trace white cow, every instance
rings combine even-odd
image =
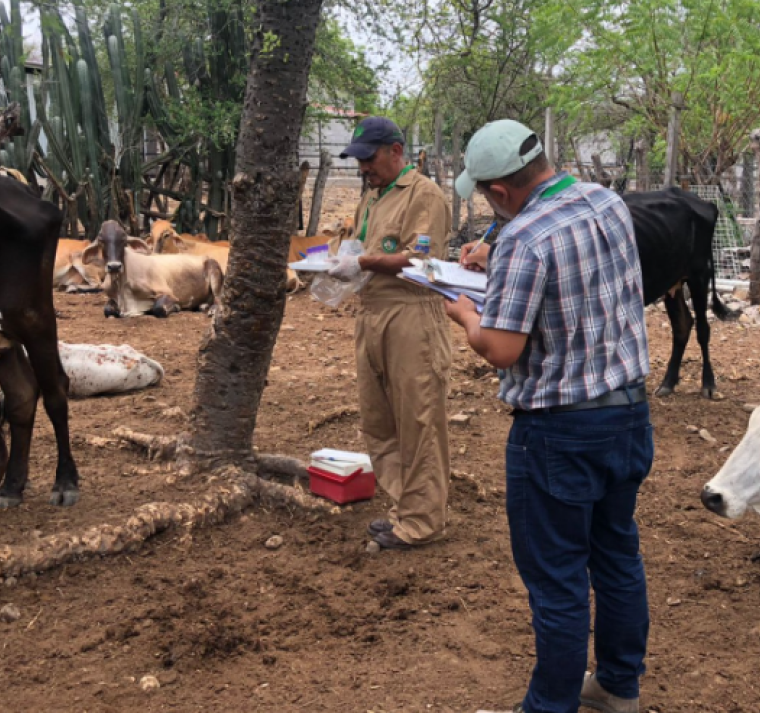
[[[62,364],[65,372],[69,378],[69,396],[80,398],[103,394],[118,393],[142,389],[159,383],[163,377],[164,371],[161,365],[128,345],[116,346],[112,345],[70,344],[59,342],[59,350]]]
[[[739,518],[749,507],[760,513],[760,406],[752,412],[746,434],[717,474],[705,485],[701,494],[701,499],[704,506],[722,517]]]

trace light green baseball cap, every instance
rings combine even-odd
[[[497,179],[517,172],[544,151],[540,139],[534,148],[520,157],[520,148],[524,141],[536,133],[518,121],[505,119],[488,123],[476,132],[468,144],[464,159],[465,168],[456,181],[455,186],[458,195],[467,200],[473,192],[477,182]]]

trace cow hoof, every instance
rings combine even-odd
[[[62,491],[64,492],[53,491],[48,501],[50,505],[68,507],[75,505],[79,499],[79,492],[75,490]]]
[[[661,385],[655,392],[655,396],[660,397],[666,397],[672,395],[674,390],[672,387]]]
[[[701,395],[703,398],[712,400],[715,399],[716,390],[711,388],[703,388],[701,391]]]
[[[23,502],[23,498],[20,496],[0,496],[0,509],[7,509],[19,506]]]

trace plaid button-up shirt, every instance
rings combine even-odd
[[[487,295],[480,326],[529,334],[525,349],[512,367],[502,372],[499,398],[512,406],[527,410],[587,401],[646,375],[649,370],[641,270],[630,213],[618,195],[594,183],[575,183],[553,195],[543,196],[543,192],[566,176],[563,172],[542,183],[532,192],[518,216],[503,228],[489,255]]]

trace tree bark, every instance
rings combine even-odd
[[[231,249],[222,302],[201,345],[188,439],[179,449],[178,458],[186,466],[205,467],[251,458],[257,413],[284,310],[286,295],[286,266],[290,237],[294,233],[299,180],[297,161],[298,143],[306,106],[306,91],[322,0],[260,0],[251,26],[256,28],[236,155],[236,167],[232,187]]]
[[[332,162],[331,156],[328,150],[323,149],[320,153],[320,163],[312,195],[309,221],[306,232],[306,237],[316,236],[320,217],[323,198]]]

